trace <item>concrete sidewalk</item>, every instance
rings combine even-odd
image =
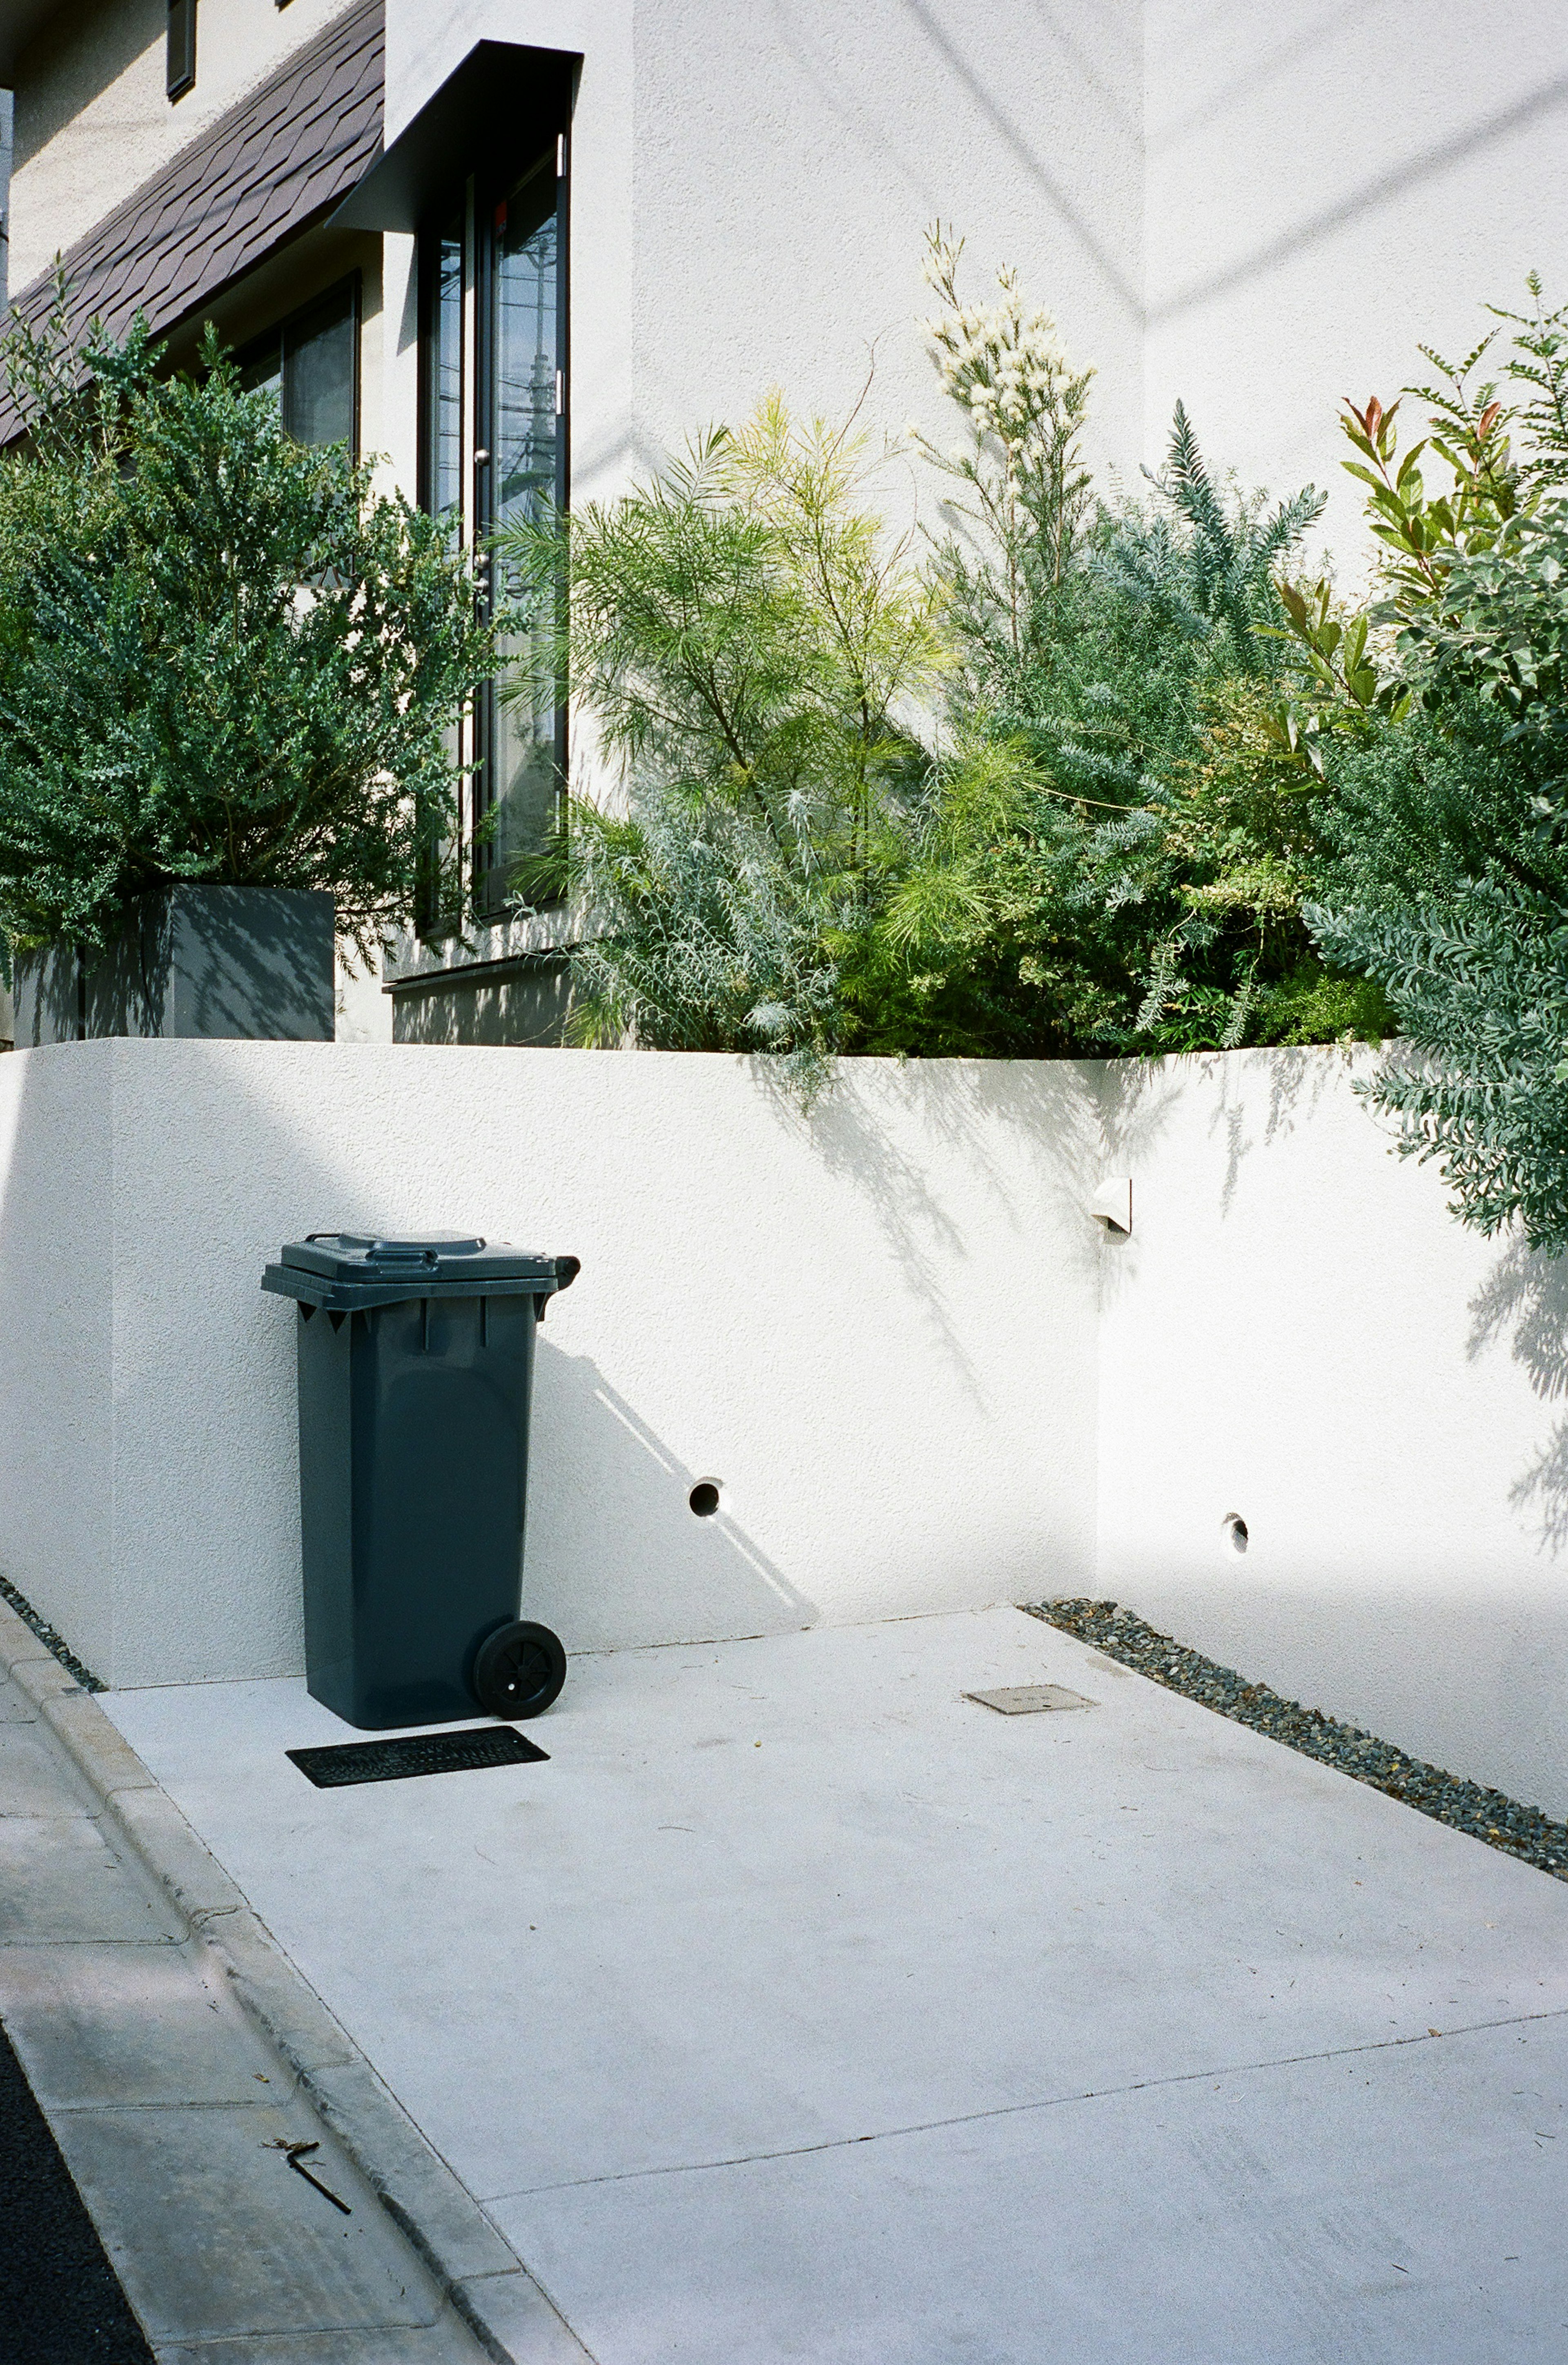
[[[38,1647],[0,1687],[0,2019],[160,2365],[478,2365],[486,2352],[298,2090],[297,2078],[247,2023],[205,1942],[142,1866],[73,1762],[49,1715],[67,1728],[97,1711]],[[286,2146],[314,2144],[306,2164],[349,2208],[346,2215],[290,2166]],[[121,1745],[119,1781],[162,1805],[145,1773]],[[13,1651],[23,1630],[3,1611]]]
[[[1007,1609],[786,1638],[577,1659],[559,1706],[531,1730],[550,1763],[319,1793],[283,1757],[285,1747],[351,1736],[295,1682],[110,1696],[108,1712],[601,2365],[1495,2365],[1568,2350],[1568,2279],[1560,2239],[1568,2188],[1568,1888],[1151,1685],[1036,1620]],[[1008,1718],[962,1698],[969,1689],[1043,1680],[1088,1696],[1089,1709]]]

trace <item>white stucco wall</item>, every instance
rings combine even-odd
[[[525,1597],[576,1649],[754,1632],[1063,1593],[1110,1596],[1243,1671],[1463,1774],[1568,1812],[1568,1484],[1560,1400],[1568,1366],[1568,1282],[1561,1269],[1461,1227],[1433,1171],[1397,1161],[1351,1086],[1367,1063],[1331,1049],[1094,1064],[853,1061],[807,1121],[748,1062],[722,1058],[366,1046],[100,1041],[0,1059],[0,1565],[95,1668],[121,1687],[292,1671],[300,1655],[292,1313],[256,1284],[283,1239],[336,1226],[467,1227],[584,1260],[542,1332]],[[1132,1176],[1133,1235],[1105,1241],[1086,1207],[1108,1174]],[[698,1477],[723,1483],[722,1518],[693,1519],[686,1497]],[[1222,1521],[1248,1521],[1246,1557],[1226,1551]]]
[[[872,379],[860,416],[874,450],[901,441],[912,415],[951,437],[916,324],[931,301],[920,277],[924,228],[939,216],[968,234],[977,295],[1000,260],[1015,260],[1056,308],[1073,346],[1103,370],[1096,449],[1126,465],[1137,454],[1141,412],[1141,22],[1138,0],[1018,16],[975,0],[877,0],[851,13],[812,0],[766,11],[721,11],[681,0],[387,0],[387,126],[392,137],[481,38],[580,52],[584,62],[572,131],[573,498],[610,497],[707,421],[744,418],[776,384],[800,412],[844,420]],[[914,477],[900,455],[883,483],[889,514],[907,523],[918,501]],[[415,411],[408,388],[400,398],[410,469]]]
[[[1374,1057],[1327,1050],[1249,1052],[1107,1069],[1106,1157],[1134,1182],[1133,1234],[1106,1252],[1100,1348],[1099,1587],[1211,1655],[1459,1772],[1568,1812],[1568,1431],[1559,1401],[1568,1382],[1568,1272],[1508,1242],[1488,1242],[1453,1219],[1435,1170],[1397,1160],[1352,1087]],[[1221,1524],[1233,1512],[1249,1524],[1246,1557],[1227,1551]]]
[[[465,1227],[583,1258],[583,1273],[540,1333],[526,1600],[576,1648],[742,1634],[1077,1589],[1092,1578],[1096,1239],[1077,1189],[1095,1117],[1092,1069],[867,1061],[809,1122],[740,1059],[427,1048],[102,1041],[0,1059],[0,1566],[108,1680],[122,1686],[295,1671],[301,1665],[293,1307],[259,1291],[261,1267],[286,1239],[333,1227]],[[722,1516],[694,1519],[686,1497],[699,1477],[722,1482]]]
[[[1141,387],[1141,10],[1136,0],[1025,10],[972,0],[871,0],[851,10],[799,0],[774,9],[713,9],[703,0],[640,0],[637,9],[635,334],[641,440],[651,452],[679,443],[703,416],[741,416],[775,383],[801,411],[845,419],[870,377],[862,420],[898,438],[912,415],[948,444],[959,430],[955,411],[940,400],[916,322],[935,303],[920,276],[924,227],[940,217],[968,240],[965,268],[973,299],[989,299],[996,263],[1010,260],[1054,312],[1071,348],[1103,371],[1092,437],[1098,457],[1128,461],[1137,452]],[[907,465],[888,482],[889,507],[906,514],[916,495]]]
[[[1568,301],[1568,13],[1557,0],[1423,0],[1415,10],[1322,0],[1222,0],[1198,10],[1183,0],[1146,0],[1146,447],[1151,459],[1162,454],[1175,398],[1183,398],[1213,461],[1281,494],[1312,480],[1331,495],[1323,534],[1351,581],[1367,555],[1359,490],[1338,465],[1350,452],[1335,424],[1340,398],[1392,399],[1405,383],[1430,380],[1420,342],[1460,360],[1491,326],[1483,306],[1525,307],[1525,275],[1538,268],[1554,304]]]

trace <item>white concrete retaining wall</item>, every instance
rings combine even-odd
[[[411,1047],[96,1041],[0,1059],[6,1176],[0,1208],[0,1568],[116,1687],[278,1674],[301,1667],[293,1306],[259,1290],[262,1267],[285,1240],[321,1227],[470,1228],[584,1261],[540,1333],[525,1596],[573,1648],[753,1633],[1081,1589],[1092,1577],[1096,1241],[1076,1189],[1095,1125],[1094,1070],[1069,1066],[862,1062],[808,1124],[742,1059]],[[687,1497],[699,1477],[722,1483],[722,1516],[695,1519]]]
[[[1434,1173],[1394,1160],[1339,1051],[1256,1052],[1148,1065],[855,1061],[807,1121],[737,1059],[403,1047],[95,1042],[0,1058],[0,1569],[118,1687],[282,1673],[300,1666],[292,1310],[256,1284],[283,1239],[332,1226],[466,1227],[584,1259],[541,1334],[526,1595],[574,1648],[699,1639],[1070,1593],[1111,1595],[1231,1664],[1461,1772],[1568,1812],[1568,1272],[1461,1227]],[[1107,1243],[1084,1210],[1096,1182],[1133,1176],[1132,1238]],[[686,1498],[698,1477],[722,1482],[722,1517],[694,1519]],[[1249,1523],[1247,1556],[1225,1549],[1228,1513]]]
[[[1397,1160],[1351,1087],[1374,1059],[1328,1049],[1245,1053],[1106,1069],[1107,1157],[1135,1180],[1133,1236],[1106,1252],[1101,1335],[1099,1587],[1210,1654],[1461,1773],[1568,1812],[1568,1269],[1464,1229],[1449,1212],[1436,1171]],[[1249,1525],[1246,1557],[1229,1552],[1221,1525],[1234,1512]]]

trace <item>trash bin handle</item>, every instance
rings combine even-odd
[[[440,1251],[432,1248],[413,1249],[383,1243],[379,1245],[374,1238],[346,1235],[335,1231],[312,1233],[306,1236],[308,1243],[351,1239],[363,1244],[374,1262],[387,1264],[416,1265],[433,1268],[440,1264]]]

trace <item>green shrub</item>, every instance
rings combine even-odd
[[[1283,644],[1273,572],[1323,507],[1312,488],[1271,510],[1215,482],[1180,404],[1166,460],[1145,502],[1096,503],[1079,454],[1092,374],[1072,369],[1046,315],[1027,307],[1007,270],[991,304],[966,304],[958,289],[959,247],[934,232],[926,269],[942,308],[925,329],[942,383],[965,421],[956,448],[915,438],[927,461],[954,486],[934,553],[957,656],[947,704],[959,744],[1007,751],[990,774],[939,768],[932,780],[912,872],[893,894],[883,933],[921,988],[896,1048],[1051,1054],[1215,1048],[1257,1039],[1265,989],[1311,956],[1300,902],[1312,880],[1317,784],[1282,754],[1265,720],[1276,677],[1297,661]]]
[[[991,307],[960,303],[958,248],[934,234],[927,266],[943,308],[928,326],[933,354],[966,426],[953,450],[915,440],[951,497],[923,572],[877,516],[861,448],[846,432],[793,429],[776,397],[740,434],[718,431],[621,502],[502,536],[498,547],[539,632],[532,667],[515,693],[536,704],[564,676],[622,780],[607,803],[577,799],[553,857],[521,867],[517,885],[532,901],[565,891],[580,913],[573,1023],[578,1040],[778,1052],[813,1080],[834,1052],[1043,1056],[1257,1040],[1269,986],[1313,958],[1300,913],[1321,788],[1268,739],[1260,707],[1287,654],[1271,572],[1321,506],[1310,490],[1269,513],[1213,483],[1183,412],[1148,508],[1097,505],[1079,449],[1090,382],[1005,271]]]
[[[139,330],[122,349],[94,343],[85,389],[75,390],[48,342],[12,341],[11,364],[36,412],[29,442],[0,457],[0,925],[18,948],[58,937],[95,948],[114,936],[128,899],[169,882],[203,880],[331,891],[342,933],[365,949],[390,923],[408,919],[455,809],[447,734],[494,656],[491,636],[476,620],[472,583],[436,524],[398,499],[381,498],[342,449],[308,450],[291,440],[266,393],[246,393],[209,332],[197,378],[159,376],[157,352]]]
[[[1568,601],[1568,320],[1542,310],[1538,282],[1532,316],[1502,315],[1517,329],[1503,376],[1530,390],[1518,409],[1500,398],[1497,380],[1473,383],[1485,346],[1422,393],[1433,404],[1432,436],[1400,456],[1394,413],[1374,403],[1347,420],[1375,526],[1389,553],[1372,612],[1388,684],[1399,692],[1402,718],[1327,738],[1321,760],[1335,790],[1330,853],[1310,918],[1319,947],[1334,962],[1368,972],[1385,992],[1406,1042],[1371,1085],[1371,1102],[1395,1120],[1402,1151],[1438,1162],[1461,1216],[1488,1234],[1517,1219],[1530,1245],[1558,1252],[1568,1245],[1568,684],[1562,665]],[[1429,448],[1449,481],[1428,495],[1417,462]]]

